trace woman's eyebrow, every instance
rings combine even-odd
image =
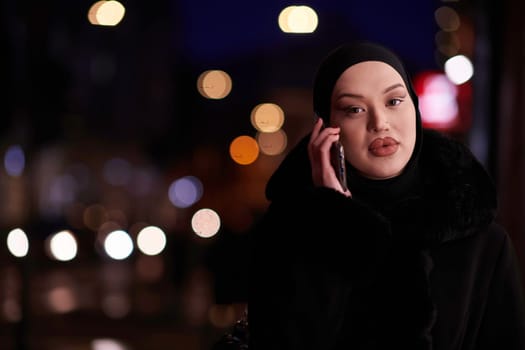
[[[342,93],[337,97],[337,101],[338,100],[342,98],[347,97],[363,99],[365,97],[362,95],[351,93]]]
[[[365,97],[363,95],[347,92],[339,95],[336,100],[346,97],[362,99]],[[396,83],[384,89],[383,94],[385,94],[392,90],[393,90],[400,87],[403,88],[405,88],[403,84],[399,83]]]
[[[397,83],[395,84],[394,84],[386,88],[383,92],[383,94],[385,94],[392,90],[393,90],[399,87],[404,88],[404,85],[400,84],[402,83]]]

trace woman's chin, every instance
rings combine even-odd
[[[372,170],[365,172],[361,172],[361,175],[367,178],[374,180],[384,180],[396,177],[397,176],[402,173],[402,169],[372,169]]]

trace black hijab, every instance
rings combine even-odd
[[[414,104],[416,112],[416,140],[414,150],[403,172],[396,177],[383,180],[372,180],[361,175],[351,164],[347,162],[347,181],[353,198],[371,206],[385,214],[400,201],[419,195],[420,187],[418,160],[421,151],[422,139],[422,131],[421,118],[418,106],[418,98],[413,88],[411,81],[403,64],[397,55],[390,50],[378,44],[366,42],[357,42],[342,45],[330,52],[321,63],[315,77],[313,91],[313,104],[315,113],[328,125],[330,117],[332,92],[337,80],[346,69],[358,63],[366,61],[381,61],[391,66],[399,73],[403,80]]]

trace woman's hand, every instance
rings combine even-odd
[[[340,134],[340,127],[330,127],[322,128],[323,122],[320,117],[316,122],[313,128],[308,146],[308,152],[312,170],[312,178],[315,186],[332,188],[350,198],[351,194],[349,190],[344,191],[336,176],[335,171],[330,161],[330,150],[333,144],[339,140]]]

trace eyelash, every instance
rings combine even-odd
[[[402,103],[403,101],[403,99],[399,98],[393,98],[388,101],[388,104],[391,106],[396,106]],[[395,101],[398,102],[394,104],[391,102],[393,102]]]
[[[364,109],[360,107],[355,106],[351,106],[344,109],[344,111],[348,114],[356,114],[360,112],[364,111]],[[393,98],[389,100],[388,99],[387,106],[389,106],[394,107],[400,105],[404,100],[401,98]]]
[[[351,107],[346,108],[344,109],[347,114],[356,114],[360,112],[364,111],[364,109],[360,107],[351,106]]]

